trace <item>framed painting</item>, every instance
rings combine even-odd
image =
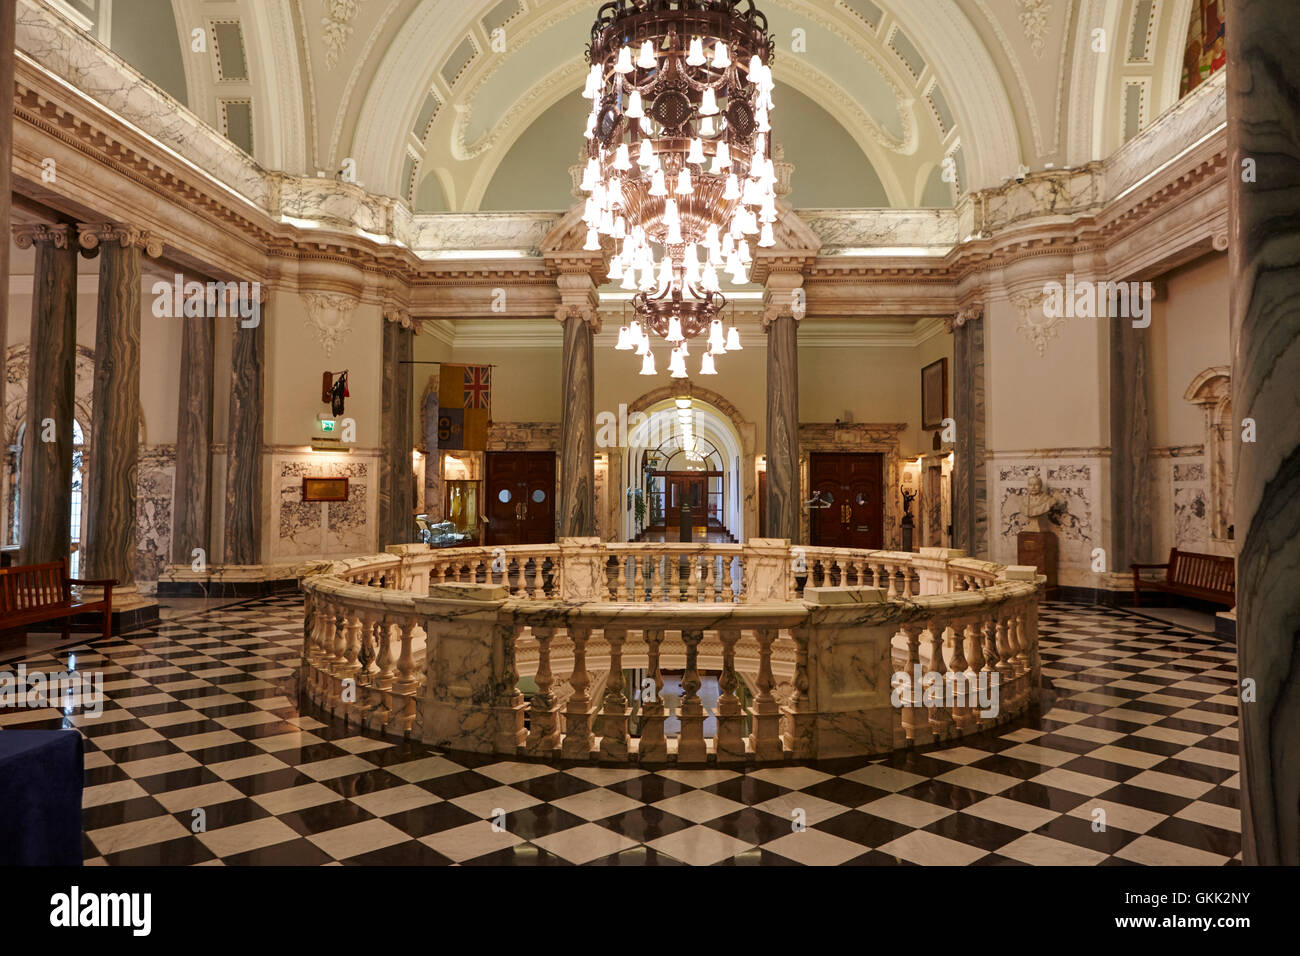
[[[349,479],[345,477],[303,477],[302,500],[306,502],[343,502],[348,500],[349,492]]]
[[[921,424],[922,430],[937,430],[942,428],[944,419],[948,417],[948,358],[942,358],[921,369],[921,399],[922,409]]]

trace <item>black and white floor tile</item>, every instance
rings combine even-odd
[[[645,771],[625,768],[572,767],[440,754],[418,744],[364,736],[299,709],[296,680],[301,632],[300,599],[293,594],[220,607],[106,641],[96,640],[25,660],[28,670],[101,670],[108,702],[99,718],[55,709],[0,711],[0,729],[75,727],[86,737],[83,850],[87,864],[309,865],[313,864],[616,865],[1058,864],[1221,865],[1240,861],[1235,648],[1213,637],[1126,612],[1083,605],[1046,604],[1040,614],[1043,671],[1056,690],[1041,715],[950,747],[806,767]]]

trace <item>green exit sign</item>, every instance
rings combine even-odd
[[[329,419],[320,420],[321,431],[327,433],[331,433],[335,431],[336,424],[335,420]]]

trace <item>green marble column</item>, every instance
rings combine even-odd
[[[77,247],[71,226],[42,224],[16,227],[13,238],[20,249],[35,248],[26,417],[20,491],[21,564],[33,564],[68,559],[70,547],[76,340]]]
[[[225,492],[224,563],[228,565],[256,565],[261,563],[262,448],[264,437],[264,386],[266,310],[264,304],[256,325],[247,325],[241,320],[235,322],[232,355],[232,372],[228,419],[226,487]]]
[[[801,539],[801,501],[800,478],[798,368],[797,332],[799,321],[793,313],[787,294],[793,289],[776,291],[769,287],[768,304],[764,317],[767,342],[766,491],[766,535],[770,538],[782,538],[798,544]]]
[[[563,388],[560,463],[561,484],[559,500],[561,537],[587,537],[596,535],[595,506],[595,426],[593,358],[595,309],[569,308],[561,318],[564,333],[562,383]]]
[[[206,316],[189,316],[173,320],[183,323],[180,362],[175,479],[174,483],[171,561],[177,565],[191,565],[194,560],[193,550],[200,547],[207,556],[211,545],[211,515],[213,402],[215,334],[214,319]]]
[[[415,506],[412,450],[414,443],[412,385],[413,329],[408,315],[404,327],[401,313],[394,313],[395,319],[384,318],[382,349],[383,359],[381,409],[382,455],[380,463],[380,483],[378,505],[379,545],[381,550],[392,544],[408,543],[414,540],[415,530],[413,515]]]

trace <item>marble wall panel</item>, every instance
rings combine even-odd
[[[352,455],[342,460],[340,455],[322,461],[320,456],[276,456],[273,463],[274,484],[272,501],[276,531],[271,547],[272,559],[352,555],[374,551],[377,547],[377,486],[378,462],[375,456]],[[303,502],[302,497],[303,477],[345,477],[349,479],[349,499],[345,502]]]
[[[1052,529],[1058,537],[1062,584],[1086,584],[1090,581],[1093,548],[1104,547],[1101,489],[1101,462],[1096,459],[1025,458],[994,458],[990,463],[995,509],[992,539],[992,560],[1006,564],[1017,564],[1017,536],[1020,531],[1031,530],[1022,512],[1029,479],[1035,476],[1041,478],[1048,492],[1056,496],[1064,507],[1053,520]]]
[[[170,560],[176,456],[174,443],[154,446],[140,446],[138,463],[136,510],[136,551],[133,564],[136,583],[142,592],[148,594],[156,590],[158,578]]]

